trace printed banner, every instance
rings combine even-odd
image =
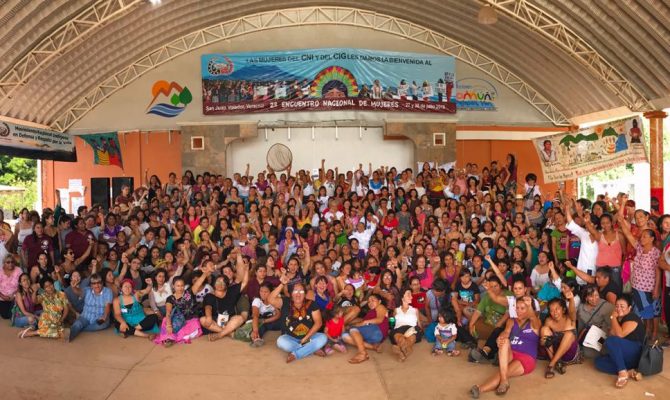
[[[93,148],[94,156],[94,164],[101,165],[116,165],[123,168],[122,157],[117,132],[112,132],[108,133],[90,134],[80,136],[83,140]]]
[[[456,113],[456,104],[451,101],[454,84],[455,61],[453,57],[427,54],[390,52],[358,49],[326,48],[267,52],[226,54],[206,54],[201,57],[201,68],[203,83],[203,114],[208,115],[239,113],[336,110],[348,109],[363,110],[451,113]]]
[[[573,132],[534,139],[534,143],[542,166],[545,182],[558,182],[573,179],[616,167],[623,164],[628,164],[648,162],[639,117],[630,118],[614,121]]]
[[[69,134],[37,128],[14,124],[13,123],[0,121],[0,154],[33,159],[51,160],[73,162],[77,161],[76,149],[73,137]]]

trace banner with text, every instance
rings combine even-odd
[[[77,161],[76,149],[73,136],[63,133],[0,121],[0,154],[26,158],[47,160],[64,161],[72,162]]]
[[[638,117],[634,117],[610,122],[568,133],[543,137],[533,140],[542,166],[545,182],[557,182],[574,179],[612,168],[624,164],[648,162],[640,121]]]
[[[456,104],[451,101],[454,84],[455,61],[453,57],[427,54],[391,52],[359,49],[325,48],[315,49],[226,54],[206,54],[201,57],[201,68],[203,84],[203,114],[208,115],[239,113],[336,110],[348,109],[359,110],[456,113]]]

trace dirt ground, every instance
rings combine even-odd
[[[35,338],[21,340],[16,337],[17,330],[2,322],[0,326],[0,400],[25,399],[144,399],[274,399],[468,399],[468,388],[495,371],[494,366],[469,364],[464,354],[456,358],[432,357],[428,343],[417,343],[414,354],[404,363],[397,362],[391,353],[389,342],[384,343],[382,354],[371,354],[369,361],[359,365],[351,365],[346,362],[355,353],[352,348],[347,355],[337,353],[327,358],[311,357],[287,365],[283,354],[274,345],[275,334],[268,334],[264,348],[252,349],[246,343],[225,339],[211,344],[203,337],[188,345],[178,345],[166,349],[139,338],[122,339],[109,330],[97,333],[84,333],[71,343]],[[542,373],[547,362],[541,362],[531,375],[511,380],[511,387],[506,397],[517,399],[533,398],[554,399],[670,399],[670,363],[662,374],[644,379],[640,382],[631,382],[622,390],[613,388],[614,377],[597,372],[589,360],[585,364],[569,367],[566,375],[545,380]],[[485,393],[481,399],[495,399],[495,394]]]

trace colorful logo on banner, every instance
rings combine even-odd
[[[121,151],[117,132],[112,132],[108,133],[104,133],[83,135],[79,136],[93,148],[94,158],[94,164],[99,165],[116,165],[123,168]]]
[[[455,101],[459,110],[476,111],[497,111],[496,102],[498,93],[494,85],[490,82],[483,79],[475,78],[464,78],[456,81],[456,90],[455,97],[451,101]]]
[[[355,110],[456,113],[456,104],[451,101],[454,84],[455,61],[453,57],[428,54],[391,52],[359,49],[326,48],[269,52],[202,55],[201,70],[203,86],[203,114],[208,115],[236,113],[338,110]]]
[[[609,169],[625,164],[648,162],[639,118],[635,117],[610,122],[568,133],[543,137],[534,140],[546,182],[558,182],[573,179]]]
[[[147,114],[152,114],[168,118],[172,118],[177,116],[183,112],[188,104],[192,102],[192,95],[189,89],[185,86],[183,87],[175,82],[169,82],[162,80],[154,82],[151,92],[153,97],[147,109]]]
[[[69,134],[15,124],[8,122],[0,122],[0,154],[18,157],[47,160],[73,162],[77,161],[76,150],[73,137]]]

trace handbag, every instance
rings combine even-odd
[[[656,340],[653,344],[650,344],[645,340],[642,350],[637,370],[645,376],[653,375],[662,372],[663,368],[663,350]]]

